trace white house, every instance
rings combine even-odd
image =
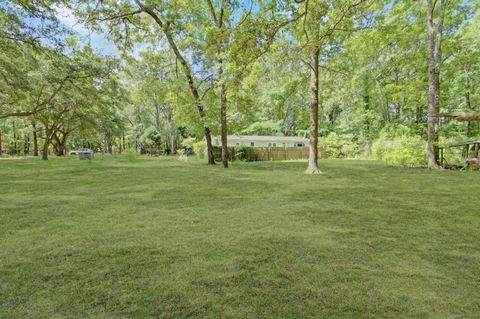
[[[252,147],[305,147],[309,145],[309,140],[303,137],[293,136],[257,136],[235,135],[227,135],[227,145],[230,147],[234,147],[242,145]],[[221,136],[212,136],[212,142],[213,146],[221,146]]]

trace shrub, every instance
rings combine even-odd
[[[182,146],[186,149],[192,149],[193,147],[194,142],[195,144],[195,138],[191,137],[187,137],[189,138],[185,138],[181,143]]]
[[[236,157],[238,160],[247,161],[256,161],[259,159],[258,152],[255,148],[241,145],[237,147],[236,152]]]
[[[380,138],[375,141],[372,146],[372,158],[386,161],[388,164],[396,166],[405,166],[414,167],[425,166],[427,162],[426,143],[420,136],[409,136],[405,135],[391,139],[384,138]]]
[[[387,153],[388,152],[394,147],[393,145],[394,143],[392,139],[388,139],[383,137],[374,141],[371,148],[371,158],[374,159],[381,160],[385,160],[385,157]]]
[[[188,150],[184,149],[179,149],[178,148],[177,153],[179,156],[178,155],[178,160],[181,161],[187,162],[188,160]]]
[[[136,160],[138,155],[136,151],[137,150],[129,148],[131,149],[126,149],[123,153],[123,155],[128,161],[132,162]]]
[[[205,152],[206,144],[204,141],[200,141],[198,142],[192,144],[192,145],[194,152],[198,157],[198,158],[203,159],[205,155]]]
[[[358,145],[353,142],[350,136],[343,135],[339,135],[333,132],[327,136],[319,139],[319,148],[320,156],[324,158],[354,158],[359,156],[360,152]]]

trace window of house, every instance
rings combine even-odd
[[[276,143],[273,143],[273,147],[276,147]]]
[[[254,145],[254,142],[251,142],[251,147],[255,146]]]
[[[302,143],[297,143],[297,147],[302,147],[305,145]]]
[[[268,143],[268,146],[271,147],[272,145],[272,143]]]

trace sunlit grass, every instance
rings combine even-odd
[[[53,158],[46,162],[32,159],[0,162],[0,318],[43,318],[62,317],[83,318],[142,317],[243,318],[367,317],[476,318],[480,312],[480,174],[476,172],[432,172],[422,169],[391,168],[382,163],[370,161],[321,161],[322,176],[303,175],[306,164],[302,162],[233,163],[229,170],[208,166],[194,158],[185,163],[172,158],[121,158],[98,157],[92,161]]]

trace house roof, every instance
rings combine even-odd
[[[277,142],[308,142],[309,140],[303,137],[299,136],[257,136],[237,135],[228,135],[226,140],[233,141],[263,141],[268,142],[272,141]],[[218,136],[213,137],[216,139],[220,139],[222,137]]]

